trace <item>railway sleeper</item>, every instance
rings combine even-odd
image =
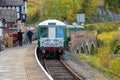
[[[75,80],[77,79],[71,78],[54,78],[54,80]]]

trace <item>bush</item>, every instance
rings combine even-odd
[[[113,59],[110,63],[109,69],[113,71],[114,73],[118,74],[119,78],[120,76],[120,58],[115,58],[117,59]]]
[[[113,11],[119,13],[119,9],[118,8],[120,7],[119,4],[120,6],[120,1],[118,0],[105,0],[105,4],[108,4],[104,6],[106,7],[105,8]]]
[[[111,54],[111,50],[110,46],[106,46],[108,47],[103,47],[98,49],[98,57],[102,66],[106,68],[110,67],[109,66],[109,62],[111,61],[111,56],[110,52]]]
[[[115,22],[117,23],[109,22],[108,23],[104,23],[94,24],[86,24],[85,26],[86,30],[95,30],[99,33],[106,32],[117,31],[118,27],[120,24],[120,23]]]
[[[105,44],[109,44],[114,41],[114,40],[116,36],[116,32],[114,31],[110,32],[104,32],[100,34],[98,34],[98,38],[97,36],[98,40],[99,40],[105,43]]]
[[[112,43],[114,44],[112,47],[114,51],[115,54],[120,54],[120,41],[116,41]]]

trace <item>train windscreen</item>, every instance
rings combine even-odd
[[[41,28],[41,37],[44,38],[48,38],[48,28]]]

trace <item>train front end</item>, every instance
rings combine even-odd
[[[60,57],[64,52],[64,48],[66,45],[66,30],[65,26],[66,26],[63,22],[56,20],[47,20],[45,21],[44,21],[39,24],[38,31],[38,46],[39,54],[45,55],[43,56],[45,57],[60,58]]]

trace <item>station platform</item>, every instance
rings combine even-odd
[[[0,80],[49,80],[44,73],[37,63],[37,62],[35,58],[34,51],[35,47],[37,44],[37,42],[33,42],[33,44],[28,45],[30,44],[28,44],[21,46],[10,48],[6,48],[4,51],[0,52]]]

